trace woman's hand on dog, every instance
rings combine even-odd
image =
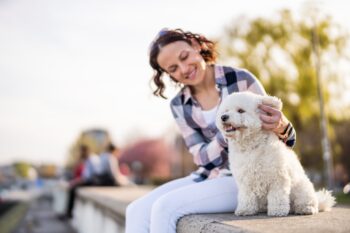
[[[261,111],[260,116],[260,118],[262,122],[262,127],[263,129],[272,131],[278,135],[282,133],[285,129],[287,126],[289,121],[287,119],[281,111],[268,105],[262,104],[258,107]]]

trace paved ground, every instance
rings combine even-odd
[[[29,209],[21,223],[13,233],[75,233],[70,224],[68,220],[61,220],[56,216],[51,207],[51,202],[50,198],[41,197],[41,198],[32,201],[30,205]]]

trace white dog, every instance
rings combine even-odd
[[[238,188],[238,205],[235,212],[236,215],[253,215],[259,212],[266,212],[270,216],[285,216],[289,213],[302,214],[314,214],[320,211],[325,211],[330,210],[335,203],[335,199],[329,191],[323,190],[316,193],[312,184],[306,175],[295,153],[284,144],[273,132],[261,129],[261,123],[258,106],[263,103],[281,110],[283,104],[277,97],[256,95],[250,92],[241,92],[239,93],[234,93],[225,98],[218,111],[216,122],[217,126],[228,141],[230,168],[235,178]]]

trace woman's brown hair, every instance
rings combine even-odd
[[[165,89],[165,85],[162,79],[162,76],[165,71],[160,67],[157,61],[158,56],[161,48],[167,45],[176,41],[184,41],[190,45],[193,45],[191,40],[195,40],[199,44],[201,48],[200,53],[206,63],[210,64],[215,62],[217,54],[214,42],[209,40],[205,37],[199,34],[188,32],[184,32],[183,30],[179,29],[172,30],[168,29],[164,29],[159,32],[157,37],[152,43],[150,47],[149,60],[151,66],[154,70],[154,74],[152,79],[157,88],[153,92],[154,96],[159,96],[165,99],[167,98],[163,94]]]

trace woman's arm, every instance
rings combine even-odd
[[[117,184],[122,186],[131,184],[131,183],[126,176],[123,175],[120,171],[119,167],[119,163],[117,159],[114,155],[110,155],[112,156],[109,156],[109,163],[111,172],[114,178],[117,183]]]
[[[263,103],[260,107],[262,111],[260,118],[262,121],[262,128],[266,130],[270,130],[274,132],[288,147],[293,147],[296,141],[296,133],[294,128],[287,118],[284,115],[281,111]],[[246,80],[247,86],[247,90],[261,95],[266,95],[266,91],[264,89],[262,85],[259,81],[253,74],[246,70],[241,70],[237,72],[238,76],[241,80]]]

